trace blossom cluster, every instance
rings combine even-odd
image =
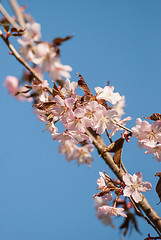
[[[157,120],[155,121],[151,124],[147,121],[143,121],[139,118],[137,118],[136,122],[136,126],[132,128],[132,130],[133,136],[137,138],[138,140],[138,144],[139,148],[143,148],[144,147],[147,151],[144,153],[147,154],[154,154],[154,156],[158,162],[161,162],[161,120]]]
[[[121,185],[120,181],[115,181],[113,180],[105,173],[100,172],[100,178],[98,178],[97,182],[98,186],[98,190],[100,190],[100,192],[94,195],[95,205],[95,207],[97,211],[97,216],[104,224],[113,226],[111,216],[115,216],[120,215],[127,218],[128,210],[131,206],[130,204],[126,204],[126,208],[121,207],[121,208],[116,206],[122,204],[125,206],[125,202],[120,199],[121,196],[128,197],[132,197],[135,202],[137,203],[141,201],[142,201],[143,196],[141,192],[145,192],[151,190],[152,186],[149,182],[143,181],[142,173],[140,172],[135,173],[133,176],[129,173],[125,173],[123,176],[123,182]],[[116,195],[113,206],[110,206],[109,203],[113,198],[112,193],[113,191]],[[124,213],[125,209],[127,212],[127,214]]]
[[[55,43],[51,44],[48,42],[42,42],[41,39],[41,26],[40,24],[35,22],[31,19],[30,18],[30,22],[27,22],[25,28],[24,34],[23,34],[21,39],[18,39],[18,42],[22,45],[19,50],[20,54],[23,56],[26,61],[31,62],[39,66],[41,70],[41,72],[48,72],[49,74],[50,79],[60,80],[62,77],[69,78],[70,78],[70,76],[69,71],[73,71],[71,67],[67,65],[62,65],[59,56],[59,50]]]
[[[91,140],[87,134],[87,129],[91,129],[98,134],[103,134],[106,130],[110,131],[109,136],[110,138],[118,131],[123,129],[119,125],[124,126],[132,117],[121,118],[124,113],[125,97],[114,91],[114,86],[97,87],[95,88],[96,94],[93,95],[81,75],[79,75],[80,80],[78,82],[70,82],[69,78],[70,76],[69,71],[72,69],[68,66],[64,66],[60,64],[60,60],[57,52],[58,50],[58,46],[56,46],[56,42],[52,45],[40,41],[41,34],[40,31],[40,25],[35,22],[30,22],[26,24],[26,28],[22,36],[18,41],[22,46],[19,51],[26,60],[34,63],[34,69],[39,75],[43,79],[43,72],[49,72],[49,77],[57,81],[61,79],[62,76],[67,78],[63,84],[58,86],[54,83],[53,89],[50,88],[50,84],[47,80],[40,80],[33,77],[31,73],[25,72],[23,78],[28,84],[20,86],[16,77],[10,76],[6,77],[5,85],[13,96],[20,100],[34,101],[34,111],[40,120],[41,121],[46,123],[46,129],[50,132],[53,139],[58,141],[62,144],[59,147],[59,152],[65,154],[67,162],[76,159],[79,164],[87,163],[89,166],[93,159],[90,154],[94,149]],[[85,93],[82,97],[76,93],[78,85]],[[58,130],[58,125],[64,130],[60,133]],[[62,128],[58,122],[62,123],[63,127]]]

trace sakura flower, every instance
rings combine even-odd
[[[75,100],[76,99],[72,98],[63,99],[58,95],[57,94],[54,98],[55,103],[56,101],[56,105],[53,109],[53,111],[54,111],[60,116],[61,114],[65,114],[62,116],[65,118],[64,121],[65,123],[67,119],[67,113],[70,109],[71,111],[74,106]],[[63,119],[62,120],[63,122]]]
[[[54,117],[54,118],[52,122],[48,122],[46,125],[46,128],[50,133],[54,135],[54,134],[58,132],[58,130],[56,126],[54,125],[54,121],[58,120],[57,119],[57,117]]]
[[[33,83],[32,88],[34,92],[37,92],[41,90],[46,89],[49,87],[49,84],[47,80],[44,80],[44,81],[40,83],[40,82],[33,81]]]
[[[18,39],[18,42],[23,45],[25,45],[23,44],[27,45],[33,42],[34,41],[39,41],[41,37],[41,25],[35,22],[31,22],[33,23],[26,23],[25,30],[22,36],[22,39]]]
[[[95,88],[95,90],[97,93],[97,94],[96,98],[98,99],[102,99],[106,101],[108,101],[113,104],[115,104],[122,99],[121,98],[121,97],[119,93],[118,92],[114,93],[113,90],[114,92],[114,87],[112,86],[105,86],[104,88],[98,87]]]
[[[73,113],[73,111],[68,111],[68,115],[67,115],[66,119],[64,119],[63,123],[65,128],[70,130],[75,129],[80,132],[85,133],[86,131],[86,126],[83,121],[82,119],[83,119],[85,112],[86,111],[82,108],[76,108]]]
[[[73,70],[72,69],[69,65],[65,65],[61,64],[60,60],[57,56],[52,63],[51,67],[49,71],[49,74],[51,79],[60,80],[61,78],[61,76],[65,78],[70,78],[71,76],[69,72]]]
[[[142,121],[139,119],[137,119],[136,127],[133,127],[132,130],[133,134],[138,138],[138,143],[140,148],[144,147],[151,144],[152,146],[158,142],[161,142],[161,121],[159,120],[152,123],[152,125],[150,124],[146,121]]]
[[[124,208],[117,208],[105,205],[103,206],[98,208],[98,212],[101,213],[106,214],[111,216],[115,216],[120,215],[124,217],[128,217],[127,216],[124,212]]]
[[[62,143],[68,140],[72,140],[75,144],[79,144],[78,143],[71,133],[71,132],[67,130],[63,131],[65,132],[52,134],[52,138],[53,140],[57,140],[57,141]]]
[[[66,159],[68,162],[74,159],[74,152],[76,148],[76,146],[73,142],[72,140],[66,140],[68,141],[63,141],[59,147],[58,146],[59,151],[61,154],[65,154]]]
[[[100,176],[100,178],[98,178],[97,183],[99,187],[100,191],[101,189],[102,194],[101,194],[103,199],[105,199],[107,201],[111,201],[112,199],[112,192],[111,194],[110,189],[106,184],[105,179],[105,175],[101,172],[99,172]]]
[[[136,126],[131,128],[133,129],[132,130],[133,136],[137,138],[139,135],[141,131],[141,126],[142,120],[139,118],[137,118],[136,121]]]
[[[90,155],[90,151],[91,153],[94,149],[94,146],[91,144],[89,143],[81,147],[76,146],[75,150],[73,154],[73,158],[77,160],[78,164],[82,164],[87,163],[89,166],[90,164],[93,160],[92,156]]]
[[[112,221],[112,217],[106,214],[100,212],[100,210],[98,213],[98,208],[104,205],[107,205],[107,202],[101,197],[97,197],[97,195],[94,199],[94,205],[96,209],[97,212],[96,215],[97,216],[99,220],[101,220],[102,223],[107,226],[111,226],[114,230],[115,227]]]
[[[5,80],[4,86],[8,89],[9,93],[14,96],[14,97],[20,101],[24,101],[26,100],[30,102],[32,101],[32,97],[31,99],[29,92],[27,92],[28,89],[26,87],[22,86],[19,87],[18,84],[18,79],[16,77],[12,76],[7,76]],[[14,94],[19,93],[16,95]]]
[[[144,147],[148,150],[144,153],[147,154],[154,154],[154,156],[158,162],[161,162],[161,143],[158,144],[153,146],[150,144],[144,144]]]
[[[97,113],[98,119],[99,119],[95,126],[91,127],[95,130],[96,130],[96,133],[101,134],[103,134],[106,129],[107,129],[111,130],[113,126],[113,124],[115,124],[113,120],[116,116],[117,115],[117,111],[112,109],[113,110],[106,110],[106,108],[104,106],[100,105],[99,111]]]
[[[34,47],[33,51],[33,55],[31,59],[32,62],[39,65],[42,71],[44,71],[49,72],[51,68],[53,63],[55,62],[56,54],[55,48],[50,46],[51,45],[47,42],[42,42],[44,43],[39,43],[38,45]]]
[[[109,137],[111,137],[118,131],[119,131],[123,129],[116,124],[113,124],[111,130],[112,130],[110,134],[109,133]],[[130,116],[128,117],[127,117],[121,120],[118,121],[114,121],[117,123],[123,126],[125,126],[128,121],[132,119]],[[117,116],[116,116],[115,120],[116,120]]]
[[[8,90],[11,95],[13,95],[17,92],[18,88],[18,79],[16,77],[12,76],[7,76],[5,80],[4,85]]]
[[[143,179],[142,174],[141,172],[138,172],[133,175],[133,176],[128,173],[125,173],[123,176],[123,180],[126,186],[125,187],[123,193],[123,195],[128,197],[132,196],[135,202],[137,203],[141,201],[142,201],[142,193],[140,192],[145,192],[151,190],[152,187],[150,183],[145,181],[146,182],[142,182]]]
[[[78,85],[78,83],[76,82],[69,82],[71,81],[67,78],[65,82],[65,86],[61,89],[61,91],[65,99],[66,98],[72,97],[75,98],[76,96],[76,92],[75,92]]]
[[[94,127],[99,120],[100,119],[100,115],[99,112],[101,111],[100,108],[101,105],[99,104],[95,101],[90,101],[85,107],[84,105],[85,114],[83,118],[83,121],[87,128],[88,127]]]
[[[115,103],[112,109],[115,109],[118,113],[117,117],[115,118],[118,122],[122,117],[122,115],[124,115],[125,111],[124,113],[125,101],[125,96],[121,96],[121,99],[117,102]]]

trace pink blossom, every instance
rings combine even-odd
[[[161,121],[159,120],[152,123],[152,125],[148,123],[150,122],[144,121],[140,121],[142,120],[138,118],[136,121],[136,126],[132,128],[133,135],[138,138],[138,143],[140,148],[145,147],[146,147],[146,145],[152,145],[159,143],[157,142],[161,142]]]
[[[98,112],[102,111],[101,105],[99,104],[95,101],[91,101],[86,105],[84,106],[85,114],[82,121],[83,121],[87,128],[88,127],[94,127],[96,125],[100,118],[100,114],[102,114]]]
[[[97,183],[99,187],[100,190],[103,191],[107,189],[107,187],[105,181],[105,175],[101,172],[99,172],[100,178],[98,178]],[[105,199],[107,201],[111,201],[112,199],[112,194],[109,190],[109,192],[102,196],[104,200]]]
[[[18,88],[18,79],[16,77],[12,76],[7,76],[5,80],[4,85],[8,90],[11,95],[13,95],[17,92]]]
[[[72,69],[69,65],[65,65],[61,64],[60,60],[57,56],[52,63],[51,67],[49,71],[49,74],[51,79],[60,80],[61,78],[61,76],[65,78],[70,78],[71,76],[69,72],[73,70]]]
[[[145,192],[151,190],[152,187],[150,183],[148,182],[142,182],[143,179],[142,174],[141,172],[138,172],[133,175],[133,176],[128,173],[125,173],[123,176],[123,180],[126,186],[125,187],[123,192],[124,196],[130,197],[131,195],[136,203],[137,203],[141,201],[143,196],[141,192]]]
[[[121,116],[125,114],[124,110],[125,104],[125,96],[121,96],[121,99],[117,102],[115,103],[112,109],[115,109],[118,113],[117,118],[116,116],[116,120],[119,120],[123,117]]]
[[[83,121],[82,120],[84,116],[85,112],[86,111],[82,108],[76,108],[73,113],[73,111],[68,111],[68,113],[66,119],[62,119],[63,123],[65,128],[70,130],[75,129],[80,132],[85,133],[86,131],[86,127]]]
[[[34,41],[39,41],[41,37],[41,25],[35,22],[31,22],[33,23],[26,23],[25,30],[22,36],[22,39],[18,39],[18,42],[23,45],[27,45],[33,42]]]
[[[96,129],[96,133],[101,134],[103,134],[106,129],[107,129],[111,130],[113,126],[113,124],[116,124],[113,121],[113,120],[116,116],[117,115],[117,111],[112,109],[113,110],[106,110],[106,108],[104,106],[100,105],[100,106],[97,113],[98,119],[99,119],[97,123],[92,127],[95,131]]]
[[[112,217],[106,214],[100,212],[100,210],[98,213],[98,208],[104,205],[107,205],[107,202],[101,197],[96,196],[94,199],[94,205],[96,209],[97,212],[96,215],[101,222],[107,226],[109,225],[110,226],[113,228],[115,228],[115,227],[112,221]]]
[[[121,97],[119,93],[118,92],[114,93],[113,90],[114,92],[114,87],[112,86],[105,86],[104,88],[98,87],[95,88],[95,90],[97,93],[97,94],[96,98],[98,99],[102,99],[106,101],[108,101],[113,104],[116,104],[120,99],[121,101]]]
[[[44,43],[39,43],[38,45],[34,47],[33,56],[31,57],[31,61],[36,64],[38,64],[41,68],[42,72],[43,71],[49,72],[52,66],[52,65],[55,61],[56,55],[55,48],[50,46],[51,45],[47,42],[42,42]]]
[[[115,216],[120,215],[124,217],[128,217],[127,216],[124,212],[124,208],[117,208],[105,205],[103,206],[98,208],[98,212],[112,216]]]
[[[73,155],[75,151],[76,146],[73,142],[72,140],[65,140],[67,141],[63,141],[59,147],[58,146],[59,151],[61,154],[65,154],[66,158],[66,159],[68,162],[74,159],[74,156]]]
[[[94,148],[93,144],[88,143],[88,144],[85,145],[81,147],[76,146],[75,150],[73,154],[73,158],[76,159],[78,164],[82,164],[87,163],[89,166],[90,164],[93,160],[92,156],[90,155],[90,151],[91,153],[94,149]]]
[[[40,83],[41,82],[33,82],[32,88],[34,92],[37,92],[41,90],[46,89],[49,87],[49,84],[47,80],[44,80],[44,81]]]
[[[69,82],[71,81],[67,78],[65,82],[65,86],[61,89],[61,91],[65,99],[66,98],[72,97],[75,98],[76,96],[76,89],[78,85],[78,83],[76,82]]]
[[[144,147],[148,150],[144,153],[147,154],[154,154],[154,156],[158,162],[161,162],[161,143],[158,144],[153,146],[150,144],[144,144]]]
[[[53,111],[57,113],[59,116],[63,114],[63,116],[65,119],[61,121],[66,122],[67,118],[67,113],[68,111],[73,109],[75,101],[75,99],[73,98],[62,99],[59,95],[57,95],[54,97],[54,101],[56,102],[55,108],[54,106]]]
[[[55,116],[52,122],[47,122],[46,127],[47,130],[53,135],[57,133],[58,131],[57,127],[55,126],[54,121],[55,120],[57,119]]]
[[[111,130],[112,130],[110,134],[108,135],[111,137],[118,131],[122,130],[122,128],[115,124],[113,124]],[[127,117],[121,120],[117,121],[114,122],[121,124],[119,125],[125,126],[128,121],[132,119],[130,116],[128,117]],[[116,117],[117,119],[117,116]]]

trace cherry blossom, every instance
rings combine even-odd
[[[63,141],[59,147],[58,146],[59,151],[61,154],[65,154],[66,159],[68,162],[74,159],[74,156],[73,155],[75,151],[76,146],[73,142],[72,140],[65,140],[67,141]]]
[[[104,206],[107,205],[107,202],[101,197],[96,196],[94,199],[94,205],[96,209],[97,212],[96,215],[97,216],[99,220],[101,220],[102,223],[107,226],[111,226],[114,230],[115,227],[112,221],[112,217],[110,215],[102,213],[100,210],[98,213],[98,208],[103,206],[104,204]]]
[[[65,81],[65,85],[61,90],[62,93],[65,99],[66,98],[72,97],[75,98],[76,96],[76,91],[78,84],[77,82],[69,82],[71,81],[67,78]]]
[[[11,95],[13,95],[17,92],[18,88],[18,78],[17,78],[13,76],[7,76],[5,80],[4,85],[8,90]]]
[[[93,125],[93,129],[96,130],[96,133],[101,134],[103,134],[106,129],[107,129],[111,130],[113,126],[113,124],[116,124],[113,121],[113,120],[116,116],[117,115],[117,111],[112,109],[113,110],[106,110],[106,108],[104,106],[100,105],[97,113],[99,115],[97,115],[99,120],[98,121],[94,127]]]
[[[153,146],[150,144],[144,144],[144,146],[147,150],[146,152],[145,150],[145,154],[154,154],[154,156],[158,162],[161,162],[161,143],[158,144]]]
[[[22,36],[22,39],[18,39],[18,42],[23,45],[28,45],[33,42],[35,41],[39,41],[41,37],[41,25],[39,23],[33,22],[31,23],[26,23],[25,28],[25,30]]]
[[[114,92],[114,87],[112,86],[105,86],[104,88],[98,87],[95,88],[95,90],[97,93],[97,94],[96,98],[98,99],[102,99],[106,101],[108,101],[113,104],[115,104],[122,99],[121,98],[121,97],[119,93],[118,92],[114,93],[113,90]]]
[[[108,192],[101,197],[107,201],[111,201],[112,199],[112,192],[111,194],[110,190],[106,185],[105,179],[105,175],[101,172],[99,172],[100,178],[98,178],[97,183],[99,187],[100,190],[105,192],[107,189],[107,191]]]
[[[122,130],[123,129],[116,124],[113,124],[111,130],[112,130],[110,134],[109,133],[109,137],[111,137],[118,131]],[[117,115],[115,118],[115,122],[122,126],[126,126],[125,125],[128,121],[132,119],[130,116],[118,121],[116,121]]]
[[[69,72],[73,70],[72,69],[71,66],[67,65],[62,65],[59,58],[57,57],[55,57],[53,62],[52,63],[51,67],[49,71],[49,74],[50,78],[58,80],[62,79],[61,78],[61,76],[65,78],[70,78],[71,76]]]
[[[150,122],[145,121],[141,121],[141,119],[137,119],[136,126],[132,128],[133,135],[137,137],[138,138],[138,142],[142,144],[143,143],[148,144],[152,144],[152,145],[158,142],[161,142],[161,121],[159,120],[152,123],[152,125],[148,123]]]
[[[120,215],[124,217],[128,217],[127,216],[124,212],[124,208],[118,208],[105,205],[102,205],[104,206],[98,208],[98,212],[104,214],[106,214],[110,216],[115,216]]]
[[[124,111],[125,103],[125,96],[121,96],[121,99],[118,101],[113,105],[113,109],[115,109],[118,113],[116,118],[115,119],[119,121],[121,119],[122,115],[126,114],[125,113]]]
[[[128,173],[125,173],[123,176],[123,180],[126,186],[125,187],[123,192],[124,196],[130,197],[131,195],[136,203],[142,201],[142,196],[143,196],[141,192],[145,192],[151,190],[152,187],[150,183],[145,181],[146,182],[142,182],[143,179],[142,174],[141,172],[138,172],[133,175],[133,176]]]
[[[89,143],[85,145],[81,147],[78,146],[77,145],[73,154],[73,158],[76,159],[78,164],[82,164],[87,163],[90,167],[90,163],[94,160],[93,159],[90,153],[91,152],[95,149],[94,148],[93,144],[92,144]]]

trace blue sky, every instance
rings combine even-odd
[[[45,127],[34,114],[30,103],[21,103],[11,97],[3,86],[4,79],[8,75],[21,76],[23,68],[14,58],[8,54],[8,50],[1,39],[0,44],[1,51],[0,64],[1,68],[0,75],[1,82],[0,93],[2,114],[0,119],[1,131],[0,185],[0,239],[5,240],[50,240],[54,239],[61,240],[98,239],[107,240],[122,239],[118,229],[114,230],[101,224],[95,216],[92,196],[96,191],[98,174],[103,168],[110,176],[114,176],[95,151],[93,155],[94,161],[89,169],[87,166],[78,166],[74,161],[70,163],[66,162],[64,157],[58,153],[57,145],[48,133],[43,131]],[[104,87],[108,80],[121,95],[125,95],[126,101],[125,116],[132,116],[132,121],[128,123],[128,127],[134,126],[137,117],[148,116],[155,112],[160,112],[161,72],[161,4],[159,0],[152,1],[148,0],[122,1],[116,0],[112,1],[108,0],[56,1],[47,0],[43,1],[19,0],[19,4],[27,6],[27,12],[33,16],[36,22],[41,23],[42,39],[47,42],[56,37],[63,37],[73,34],[74,38],[62,45],[61,50],[61,59],[63,64],[71,65],[73,69],[71,81],[77,81],[76,71],[82,74],[92,91],[97,86]],[[159,200],[154,188],[158,179],[154,177],[155,173],[161,170],[160,164],[150,155],[145,155],[143,150],[138,149],[136,139],[132,139],[129,144],[125,144],[123,152],[123,160],[128,170],[132,174],[138,171],[142,171],[144,180],[152,182],[153,190],[145,194],[156,211],[161,215],[160,205],[156,205]],[[144,239],[150,231],[154,236],[154,232],[143,220],[139,220],[142,236],[134,232],[126,239]],[[117,227],[121,222],[121,218],[114,221]],[[11,11],[6,1],[2,1],[5,7]]]

